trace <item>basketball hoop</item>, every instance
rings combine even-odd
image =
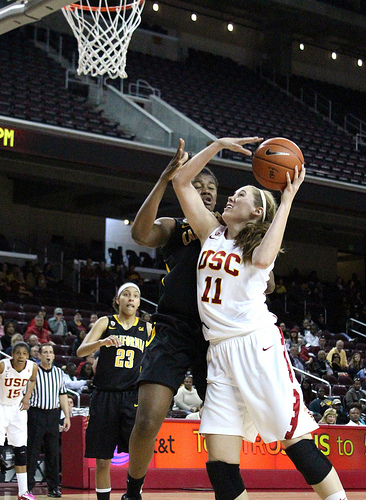
[[[117,5],[112,6],[108,5],[109,0],[96,0],[96,6],[91,5],[92,0],[80,0],[80,4],[70,4],[62,9],[63,13],[69,24],[78,42],[79,61],[77,73],[95,76],[107,74],[111,78],[128,78],[125,71],[127,50],[133,33],[141,21],[141,15],[144,5],[144,0],[116,0]]]

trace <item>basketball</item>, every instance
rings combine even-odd
[[[294,177],[295,167],[297,165],[300,172],[304,163],[304,157],[300,149],[295,143],[290,140],[285,138],[278,137],[266,140],[258,147],[254,153],[252,161],[252,167],[254,176],[259,183],[264,187],[270,190],[277,190],[281,191],[287,186],[286,172],[289,172],[292,181]]]

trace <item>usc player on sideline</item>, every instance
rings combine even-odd
[[[35,497],[27,491],[27,411],[29,408],[29,402],[31,394],[35,386],[38,368],[37,364],[29,360],[29,346],[24,342],[19,342],[14,344],[12,351],[12,358],[0,361],[0,446],[2,447],[5,442],[5,434],[7,434],[8,443],[13,446],[15,458],[15,468],[18,485],[18,500],[35,500]],[[1,454],[2,470],[7,469],[6,464]]]
[[[110,466],[114,451],[117,445],[119,453],[129,451],[129,439],[135,420],[138,403],[137,381],[140,371],[142,359],[146,343],[151,334],[151,325],[135,316],[140,303],[140,288],[134,283],[130,282],[122,285],[119,289],[113,303],[114,308],[117,314],[99,318],[85,338],[77,351],[77,356],[84,357],[99,350],[99,354],[94,381],[95,388],[91,396],[89,420],[86,432],[86,444],[85,457],[96,458],[96,491],[98,500],[109,500],[111,491]]]

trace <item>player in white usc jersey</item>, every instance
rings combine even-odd
[[[200,430],[206,437],[208,452],[207,472],[218,500],[249,499],[239,469],[240,450],[243,438],[253,442],[258,432],[265,442],[281,440],[289,457],[322,500],[347,500],[346,495],[336,472],[329,461],[315,445],[311,435],[317,424],[305,407],[300,386],[296,380],[285,347],[282,333],[275,325],[275,319],[264,304],[266,283],[277,255],[280,251],[284,232],[294,197],[305,177],[305,168],[299,173],[297,167],[292,183],[287,173],[287,185],[281,196],[281,203],[276,213],[276,203],[271,193],[252,186],[241,187],[229,198],[222,216],[225,225],[221,225],[203,206],[191,181],[214,155],[225,148],[251,156],[251,152],[243,148],[244,144],[258,141],[258,137],[238,139],[225,138],[217,140],[195,156],[178,171],[173,180],[173,185],[185,214],[195,233],[201,240],[202,247],[197,271],[198,303],[205,338],[211,342],[208,351],[208,383]]]
[[[29,346],[24,342],[17,342],[12,349],[12,358],[0,361],[0,446],[3,446],[5,441],[5,435],[7,435],[8,443],[13,446],[15,458],[15,468],[18,484],[18,500],[33,500],[36,498],[27,491],[27,413],[30,397],[35,385],[38,366],[33,362],[29,360]]]

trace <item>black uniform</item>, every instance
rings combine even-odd
[[[136,318],[133,326],[126,331],[118,320],[118,315],[108,317],[108,327],[102,335],[101,339],[117,334],[122,342],[122,347],[108,346],[101,346],[94,381],[95,389],[91,396],[89,420],[86,432],[86,447],[85,456],[91,458],[112,459],[116,444],[119,452],[128,452],[128,442],[135,420],[138,398],[137,381],[140,371],[141,363],[148,335],[146,322]]]
[[[157,313],[152,316],[154,324],[151,339],[147,344],[142,370],[139,381],[147,381],[169,386],[176,392],[181,384],[188,369],[192,368],[195,385],[201,398],[205,396],[207,370],[206,355],[208,344],[203,337],[197,303],[197,293],[196,270],[201,247],[200,243],[186,219],[176,219],[176,227],[168,243],[162,250],[168,273],[164,278],[162,284],[162,294],[159,301]]]

